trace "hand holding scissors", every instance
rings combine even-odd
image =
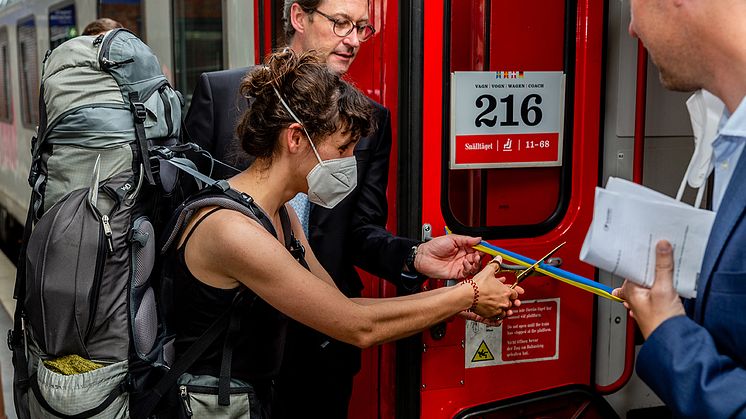
[[[567,243],[563,242],[553,249],[547,254],[541,258],[537,260],[530,266],[520,272],[516,275],[516,279],[514,283],[510,286],[511,289],[515,289],[517,285],[528,277],[530,273],[534,272],[537,267],[547,259],[553,255],[559,249]],[[498,272],[502,267],[501,263],[502,258],[499,259],[495,258],[487,264],[494,263],[498,264]],[[507,313],[496,316],[496,320],[501,320],[507,317]]]

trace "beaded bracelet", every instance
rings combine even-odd
[[[462,283],[467,283],[471,285],[473,289],[474,293],[473,302],[471,307],[468,311],[472,311],[477,307],[479,295],[479,290],[478,286],[474,280],[469,278],[462,280]]]

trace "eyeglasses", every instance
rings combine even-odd
[[[316,12],[330,21],[333,22],[333,32],[340,37],[346,37],[355,29],[357,32],[358,39],[362,42],[366,41],[372,37],[376,32],[374,27],[369,24],[357,24],[346,18],[335,18],[328,15],[315,8],[308,10],[309,13]]]

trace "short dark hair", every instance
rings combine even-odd
[[[296,31],[292,24],[290,14],[292,5],[296,3],[305,11],[309,11],[318,7],[322,0],[284,0],[283,13],[283,25],[285,38],[285,42],[289,43]]]
[[[123,25],[117,21],[109,18],[99,18],[89,23],[84,29],[82,35],[95,35],[114,29],[119,28],[123,28]]]
[[[284,0],[283,13],[282,17],[285,40],[285,44],[289,44],[296,31],[292,24],[290,15],[291,9],[293,4],[297,3],[304,11],[309,12],[314,9],[316,9],[323,0]],[[370,0],[367,0],[368,8],[370,4]]]
[[[280,130],[287,127],[295,121],[282,105],[274,90],[276,89],[302,123],[314,143],[339,131],[349,133],[354,138],[368,136],[373,130],[371,101],[357,89],[330,71],[321,57],[314,51],[298,53],[286,48],[268,56],[263,65],[246,76],[240,86],[241,95],[253,99],[250,107],[242,116],[236,132],[242,148],[247,154],[260,158],[270,159],[278,149],[278,141]]]

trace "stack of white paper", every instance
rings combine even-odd
[[[672,244],[674,251],[674,285],[680,296],[687,298],[695,298],[703,256],[715,215],[712,211],[698,209],[640,185],[625,180],[611,177],[605,189],[596,188],[593,220],[581,249],[580,260],[646,287],[652,287],[655,277],[656,242],[665,239]]]

